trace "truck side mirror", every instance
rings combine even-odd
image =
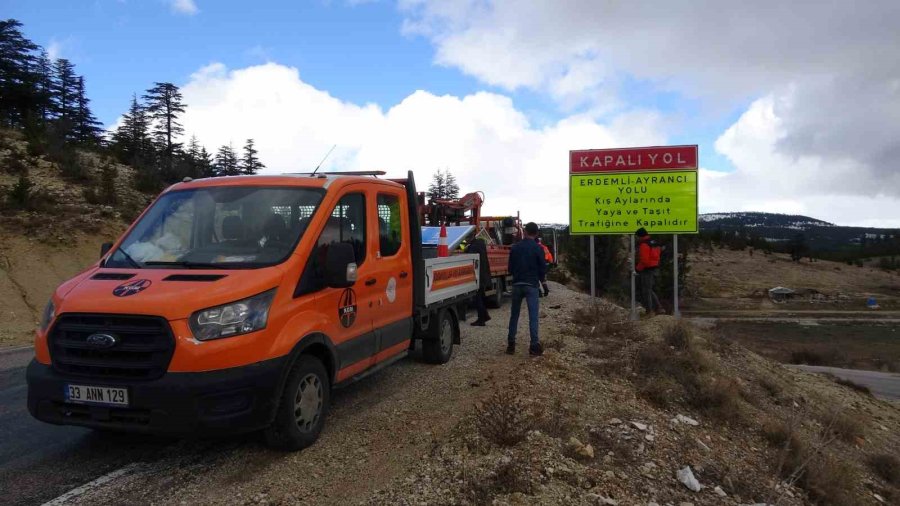
[[[325,264],[325,282],[327,286],[334,288],[348,288],[354,285],[357,279],[357,265],[355,262],[355,254],[353,246],[348,243],[337,242],[329,244]]]
[[[101,245],[100,250],[100,257],[102,258],[112,249],[113,243],[111,242],[106,242]]]

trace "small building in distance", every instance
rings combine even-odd
[[[768,290],[769,296],[772,301],[778,303],[782,303],[787,301],[791,299],[796,295],[795,291],[789,288],[778,286]]]

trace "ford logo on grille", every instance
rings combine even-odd
[[[94,348],[104,349],[113,347],[118,343],[118,339],[112,335],[99,333],[95,333],[88,336],[86,340],[86,344]]]

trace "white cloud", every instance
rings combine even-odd
[[[63,42],[59,41],[55,39],[51,39],[47,46],[47,54],[50,60],[52,61],[62,57],[63,53]]]
[[[421,187],[426,187],[434,170],[448,168],[457,176],[463,191],[483,190],[486,195],[486,214],[511,214],[521,210],[523,219],[564,222],[568,219],[567,155],[572,146],[600,148],[627,145],[648,145],[664,143],[659,114],[648,111],[632,111],[601,125],[587,116],[571,116],[544,128],[534,128],[507,96],[483,92],[460,97],[417,91],[387,110],[371,104],[360,105],[342,101],[302,81],[296,69],[272,63],[231,71],[221,64],[212,64],[196,72],[182,89],[187,108],[183,121],[187,135],[195,134],[208,149],[232,142],[238,148],[246,138],[254,138],[268,173],[311,171],[334,143],[338,146],[321,170],[382,169],[397,177],[413,169]]]
[[[896,171],[873,169],[859,162],[838,156],[820,155],[796,155],[784,152],[781,145],[788,133],[784,119],[777,114],[779,110],[790,109],[794,97],[790,93],[780,96],[768,96],[755,101],[736,123],[726,130],[715,143],[716,150],[730,159],[736,168],[734,172],[727,173],[701,169],[700,186],[701,212],[733,211],[759,211],[806,215],[843,225],[900,227],[900,174]]]
[[[199,9],[194,1],[195,0],[169,0],[170,7],[172,11],[178,14],[190,15],[194,15],[199,13]]]

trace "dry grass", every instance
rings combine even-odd
[[[578,423],[578,410],[564,403],[562,394],[557,394],[549,406],[544,406],[535,417],[534,424],[535,428],[551,436],[563,439],[567,438],[571,434],[576,430]]]
[[[691,326],[682,320],[677,320],[664,328],[662,335],[664,342],[676,350],[681,351],[687,350],[693,346],[693,334]]]
[[[475,416],[476,427],[480,435],[489,441],[500,446],[514,446],[525,439],[526,433],[533,428],[535,422],[529,411],[520,397],[515,393],[505,388],[501,388],[493,393],[485,402],[476,405]]]
[[[758,379],[758,383],[767,394],[771,397],[776,398],[782,394],[783,390],[783,386],[778,382],[770,377],[766,376],[760,376]]]
[[[842,441],[847,442],[852,442],[858,438],[862,438],[865,432],[863,421],[851,412],[842,410],[832,413],[824,414],[820,416],[820,421],[824,424],[826,434],[832,434]]]
[[[876,454],[869,457],[868,463],[873,472],[888,483],[895,485],[900,485],[900,459],[896,455],[883,453],[884,454]]]
[[[822,505],[848,505],[858,503],[854,491],[854,487],[859,478],[856,469],[844,461],[830,454],[822,454],[817,458],[810,461],[801,483],[803,487],[809,494],[811,499]]]

